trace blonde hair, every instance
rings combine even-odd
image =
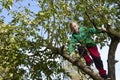
[[[74,23],[76,26],[77,27],[79,27],[77,21],[70,21],[69,24],[70,30],[73,31],[70,26],[71,25]]]

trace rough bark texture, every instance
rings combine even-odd
[[[111,78],[111,80],[116,80],[115,73],[115,62],[116,64],[115,57],[115,53],[117,46],[119,42],[119,41],[120,40],[115,37],[111,37],[112,41],[111,39],[110,47],[108,55],[108,73]]]

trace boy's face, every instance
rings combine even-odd
[[[70,25],[70,29],[71,27],[72,31],[77,32],[79,32],[78,27],[79,26],[75,23],[71,23]]]

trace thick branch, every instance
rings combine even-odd
[[[66,59],[74,65],[76,66],[87,74],[91,76],[94,80],[102,80],[102,78],[96,74],[94,73],[89,69],[88,68],[88,67],[84,65],[79,61],[75,59],[74,59],[67,54],[69,53],[65,53],[63,54],[59,54]]]
[[[55,49],[52,48],[54,54],[58,54],[62,56],[62,57],[66,59],[74,65],[76,66],[84,72],[90,76],[95,80],[104,80],[102,78],[90,70],[87,66],[83,65],[84,64],[77,59],[71,57],[67,52],[65,54],[63,51],[63,47],[60,48],[53,48]]]
[[[120,30],[118,33],[117,31],[110,28],[109,28],[107,32],[107,33],[116,37],[120,40]]]

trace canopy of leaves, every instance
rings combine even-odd
[[[49,79],[56,78],[60,78],[60,73],[65,72],[62,68],[61,70],[60,56],[53,54],[53,53],[49,47],[53,46],[58,47],[63,45],[67,45],[68,40],[69,30],[68,25],[69,21],[74,20],[78,21],[81,24],[89,27],[91,26],[95,27],[99,27],[104,26],[107,30],[112,29],[116,32],[120,32],[120,22],[119,24],[120,18],[120,5],[119,0],[98,0],[100,1],[94,0],[42,0],[29,0],[29,2],[26,2],[26,0],[2,0],[0,3],[0,38],[0,77],[3,79],[30,79],[28,78],[35,79],[43,79],[43,77]],[[106,35],[99,34],[98,36],[99,36],[98,42],[104,41],[100,44],[103,44],[107,42],[109,42],[104,40],[108,38],[107,35]],[[5,20],[9,15],[11,18],[8,22],[10,23],[6,23]],[[7,11],[8,15],[4,15],[4,11]],[[108,22],[110,25],[112,26],[108,26]],[[25,3],[27,4],[22,4]]]

